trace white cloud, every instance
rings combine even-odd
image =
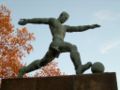
[[[107,53],[111,50],[115,48],[120,46],[120,41],[115,41],[117,42],[108,42],[104,44],[100,50],[101,53],[103,54]]]
[[[97,21],[102,22],[108,21],[112,21],[120,19],[120,12],[116,12],[105,10],[100,10],[102,11],[98,11],[93,14],[94,17]]]

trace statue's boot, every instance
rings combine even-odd
[[[93,63],[89,62],[83,65],[79,65],[79,66],[76,70],[76,71],[77,76],[78,74],[82,74],[83,73],[93,65],[91,64]]]

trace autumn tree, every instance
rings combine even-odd
[[[4,78],[5,77],[12,77],[17,76],[19,70],[22,66],[21,62],[22,58],[26,55],[24,54],[29,54],[32,49],[32,44],[31,46],[30,41],[34,39],[33,34],[28,32],[28,31],[25,27],[20,29],[14,30],[14,28],[11,22],[11,18],[10,14],[11,14],[10,10],[3,5],[0,5],[0,77]]]
[[[61,72],[58,66],[58,63],[55,61],[53,61],[49,63],[45,66],[38,70],[38,71],[35,75],[35,77],[41,77],[54,76],[58,76],[63,75],[65,74]]]

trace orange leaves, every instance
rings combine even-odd
[[[27,41],[31,40],[35,40],[34,39],[33,33],[29,33],[27,29],[25,28],[21,28],[23,29],[18,29],[17,32],[17,38],[15,39],[17,39],[19,44],[22,45],[26,44],[27,42]]]
[[[33,33],[29,33],[27,29],[26,28],[22,28],[15,30],[14,29],[12,23],[11,25],[10,12],[5,6],[0,6],[0,77],[4,78],[5,77],[13,77],[17,76],[19,69],[23,66],[20,61],[21,61],[23,56],[25,56],[26,53],[29,54],[33,48],[30,42],[35,39],[34,38]],[[52,62],[50,63],[46,66],[41,69],[40,70],[35,76],[58,76],[63,74],[61,73],[59,67],[58,69],[57,64],[56,62]]]
[[[12,23],[11,25],[10,12],[5,6],[1,5],[0,8],[0,77],[12,77],[17,75],[18,73],[19,68],[21,68],[22,64],[19,62],[21,61],[23,56],[25,56],[26,53],[30,53],[30,52],[32,49],[32,45],[30,44],[31,40],[34,40],[33,34],[28,32],[29,31],[25,28],[21,28],[21,29],[14,30]],[[16,30],[16,34],[15,32]]]
[[[38,73],[36,73],[35,77],[40,77],[53,76],[59,76],[64,74],[62,73],[61,73],[60,69],[58,67],[58,63],[54,61],[51,62],[46,65],[46,66],[41,68]]]
[[[1,5],[0,8],[0,34],[4,34],[3,35],[5,34],[6,35],[12,32],[14,30],[10,28],[13,28],[12,24],[10,22],[10,12],[5,6]],[[6,32],[6,30],[7,30],[7,31]]]

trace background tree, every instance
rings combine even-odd
[[[54,76],[58,76],[63,75],[65,74],[61,72],[58,66],[58,63],[55,61],[53,61],[49,63],[45,66],[38,70],[38,71],[35,75],[35,77],[41,77]]]
[[[23,57],[24,57],[27,52],[29,54],[32,49],[32,45],[30,43],[31,40],[34,40],[33,33],[29,33],[27,29],[26,28],[22,28],[20,29],[14,30],[14,28],[11,22],[11,15],[10,17],[11,13],[10,10],[5,6],[4,5],[0,5],[0,77],[2,78],[9,77],[13,77],[17,76],[19,69],[23,66],[21,62],[22,58]],[[59,68],[58,67],[58,63],[54,61],[50,63],[46,66],[40,69],[40,70],[34,75],[38,77],[41,76],[56,76],[63,75],[63,73],[61,73]]]
[[[0,77],[4,78],[5,77],[13,77],[17,76],[19,69],[23,66],[20,61],[22,60],[22,56],[23,58],[27,52],[29,54],[32,49],[32,44],[31,46],[30,41],[34,39],[33,34],[28,32],[29,31],[25,28],[23,28],[15,30],[14,29],[13,24],[12,26],[11,21],[10,14],[11,14],[10,10],[3,5],[0,5]]]

